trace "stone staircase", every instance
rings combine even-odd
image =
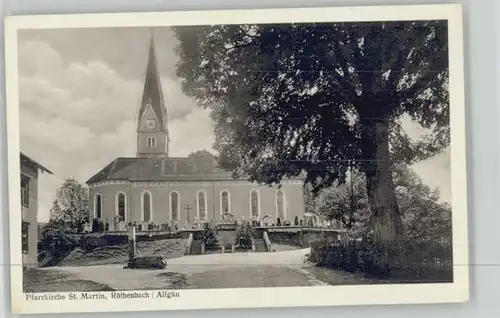
[[[262,239],[254,239],[255,252],[268,252],[266,244],[264,240],[264,239],[260,238]]]
[[[201,240],[193,240],[191,244],[191,246],[189,254],[192,255],[196,255],[203,254],[203,241]]]
[[[211,254],[215,252],[216,253],[233,253],[237,251],[241,251],[241,247],[235,250],[236,246],[236,241],[231,240],[232,236],[228,236],[223,239],[219,241],[219,245],[214,248],[210,248],[207,252],[200,235],[196,235],[190,234],[188,240],[186,248],[185,255],[198,255],[207,253]],[[264,232],[259,235],[252,238],[252,249],[248,251],[259,252],[272,252],[273,250],[267,232]]]
[[[221,253],[234,253],[233,247],[234,249],[235,245],[234,243],[232,244],[224,244],[220,246]]]

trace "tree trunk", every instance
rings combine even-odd
[[[396,240],[401,233],[401,218],[399,208],[396,200],[395,189],[392,173],[392,166],[390,158],[389,143],[389,124],[387,120],[381,119],[370,119],[363,126],[363,166],[366,179],[366,185],[369,202],[372,214],[370,222],[373,230],[374,240],[381,242],[391,241]]]

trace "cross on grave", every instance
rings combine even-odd
[[[187,220],[189,224],[191,220],[190,219],[190,212],[192,209],[190,205],[188,204],[186,204],[184,209],[186,210],[187,214]]]

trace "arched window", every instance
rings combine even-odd
[[[119,217],[119,221],[126,221],[126,197],[125,193],[121,192],[117,193],[115,201],[116,201],[115,210],[116,215]]]
[[[258,218],[260,214],[260,205],[259,192],[256,190],[252,190],[250,193],[250,217],[253,218]]]
[[[230,210],[230,198],[229,193],[227,190],[223,190],[220,195],[221,205],[221,215],[223,215],[227,213],[231,213]]]
[[[179,193],[175,191],[172,191],[170,194],[170,208],[171,220],[176,220],[177,222],[180,218],[180,212],[179,214],[180,206]]]
[[[197,209],[198,219],[201,220],[206,220],[207,218],[207,211],[206,192],[202,190],[197,193]]]
[[[286,218],[285,211],[285,199],[284,192],[280,189],[278,189],[276,193],[276,212],[277,216],[276,217],[281,219],[282,220]]]
[[[102,218],[102,198],[101,194],[96,194],[94,198],[94,218]]]
[[[147,143],[148,147],[153,148],[157,147],[156,146],[156,138],[154,137],[148,137],[147,139]]]
[[[142,221],[144,221],[148,222],[152,220],[152,199],[151,194],[149,191],[145,191],[142,195]]]

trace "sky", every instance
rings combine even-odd
[[[93,28],[87,29],[20,30],[18,43],[19,69],[21,150],[34,159],[54,172],[54,175],[42,175],[39,180],[39,222],[47,222],[50,216],[50,208],[58,188],[66,177],[73,177],[83,183],[117,157],[130,157],[136,154],[136,124],[143,88],[150,34],[150,28]],[[185,156],[194,151],[204,149],[211,151],[214,138],[213,126],[209,111],[200,107],[181,91],[180,79],[176,77],[175,67],[178,58],[174,50],[178,42],[168,28],[154,28],[156,51],[168,115],[168,123],[171,140],[170,147],[170,156]],[[441,191],[441,200],[451,202],[450,154],[449,150],[412,167],[426,184]],[[410,136],[415,137],[425,132],[421,127],[405,120],[405,129]]]

